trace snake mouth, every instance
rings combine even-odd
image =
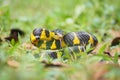
[[[35,42],[37,39],[37,41],[41,38],[39,36],[35,36]]]

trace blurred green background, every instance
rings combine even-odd
[[[0,27],[2,30],[7,32],[9,29],[14,28],[19,28],[23,30],[29,35],[32,30],[37,27],[44,27],[51,30],[54,29],[58,28],[61,29],[66,32],[76,31],[80,30],[81,31],[86,31],[94,34],[95,33],[97,32],[98,35],[100,35],[100,37],[105,33],[108,33],[110,29],[116,29],[116,30],[120,29],[119,24],[120,26],[120,10],[119,5],[120,1],[119,0],[113,1],[115,0],[108,1],[110,0],[51,0],[53,1],[47,0],[37,0],[39,1],[31,0],[0,0]],[[106,31],[107,29],[107,32]]]

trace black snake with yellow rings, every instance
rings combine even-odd
[[[92,34],[85,32],[80,31],[76,32],[72,32],[65,34],[64,35],[62,31],[57,29],[58,30],[55,30],[51,31],[44,28],[38,28],[34,29],[30,36],[31,43],[35,46],[42,49],[49,50],[57,50],[62,49],[68,47],[70,52],[79,52],[84,51],[86,46],[87,46],[89,43],[92,48],[96,47],[96,46],[98,42],[97,38]]]

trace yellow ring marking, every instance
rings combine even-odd
[[[80,44],[80,41],[75,33],[76,32],[73,32],[74,36],[73,44]]]
[[[52,50],[57,48],[56,45],[55,41],[56,42],[55,40],[54,40],[50,48],[52,49]]]
[[[94,44],[94,41],[91,35],[88,36],[90,36],[89,40],[89,44]]]

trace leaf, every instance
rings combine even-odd
[[[10,67],[17,68],[20,66],[19,62],[18,62],[14,60],[8,60],[7,63]]]
[[[111,43],[111,46],[115,46],[120,44],[120,37],[117,37],[113,39]]]
[[[114,63],[118,63],[118,57],[119,59],[118,53],[115,53],[114,58]]]
[[[18,35],[23,36],[26,34],[21,30],[19,29],[11,29],[10,33],[8,37],[5,37],[5,40],[11,41],[14,40],[14,42],[18,42],[19,38],[18,39]]]
[[[102,54],[105,50],[107,46],[107,43],[105,44],[101,47],[100,48],[98,52],[98,54]]]

